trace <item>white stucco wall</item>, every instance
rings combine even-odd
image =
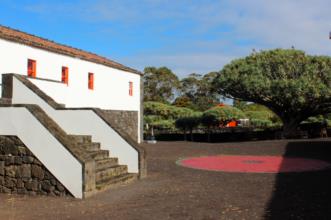
[[[124,164],[128,166],[128,171],[134,173],[139,173],[139,157],[138,152],[110,127],[97,115],[91,110],[56,110],[54,109],[17,79],[13,77],[13,93],[12,104],[18,104],[24,102],[39,105],[67,134],[84,135],[92,135],[92,141],[101,143],[101,149],[109,150],[111,155],[118,158],[120,164]]]
[[[69,85],[66,93],[48,90],[49,84],[44,84],[40,82],[35,83],[56,100],[63,100],[65,94],[66,107],[96,107],[117,110],[139,110],[140,102],[140,76],[136,74],[115,69],[102,65],[67,56],[54,53],[12,42],[0,39],[0,73],[14,73],[27,75],[27,61],[29,58],[37,61],[37,77],[61,81],[61,67],[66,65],[69,69]],[[94,90],[88,90],[88,72],[94,73]],[[129,81],[133,82],[133,96],[129,96]]]
[[[76,198],[82,198],[83,194],[83,182],[82,166],[76,158],[47,130],[45,128],[25,107],[0,107],[0,135],[13,135],[18,136],[29,149],[47,168]]]
[[[67,56],[54,53],[1,39],[0,40],[0,73],[14,73],[27,75],[27,60],[32,59],[37,61],[37,77],[54,80],[61,80],[61,74],[62,66],[69,67],[69,86],[37,80],[32,80],[37,86],[56,101],[66,105],[66,107],[96,107],[104,109],[121,110],[140,111],[140,75],[135,74],[128,72],[119,70],[102,65]],[[88,90],[88,72],[94,73],[94,90]],[[133,82],[133,96],[129,96],[129,82]],[[141,123],[140,114],[138,114],[138,132]]]

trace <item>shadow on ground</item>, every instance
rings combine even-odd
[[[327,219],[331,219],[331,167],[330,169],[318,171],[297,173],[281,173],[277,175],[274,187],[274,190],[265,213],[265,219],[310,219],[314,219],[318,220]],[[291,141],[287,144],[285,151],[284,156],[289,157],[303,157],[324,160],[331,163],[331,141],[327,140],[327,141]]]

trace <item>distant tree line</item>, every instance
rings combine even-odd
[[[196,111],[189,108],[175,106],[158,102],[144,102],[144,109],[145,134],[150,136],[150,129],[153,129],[157,131],[177,132],[183,132],[185,140],[194,140],[193,132],[198,129],[206,134],[209,141],[211,133],[220,129],[224,129],[229,122],[248,118],[252,121],[249,126],[256,128],[274,128],[280,126],[280,119],[271,111],[266,108],[266,107],[255,104],[247,104],[243,110],[235,107],[226,105],[222,106],[215,106],[204,111]]]
[[[217,72],[213,72],[203,75],[193,73],[180,80],[169,68],[165,67],[155,68],[157,67],[146,67],[144,71],[144,102],[152,101],[167,104],[171,104],[175,106],[189,108],[196,111],[203,111],[218,104],[222,96],[218,92],[214,91],[212,83],[217,75]]]
[[[201,126],[209,131],[230,119],[248,118],[253,127],[264,127],[283,126],[285,136],[290,137],[295,133],[300,124],[316,122],[330,123],[331,101],[331,58],[326,56],[316,56],[306,55],[303,51],[292,49],[286,50],[280,49],[256,52],[244,58],[234,60],[220,71],[201,75],[193,73],[180,80],[168,67],[145,67],[144,74],[145,123],[149,123],[158,128],[179,129],[192,133],[193,128]],[[234,106],[216,107],[224,97],[234,99]]]

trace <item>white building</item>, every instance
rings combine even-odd
[[[0,94],[4,103],[9,102],[10,106],[4,105],[0,108],[5,112],[9,112],[18,104],[36,104],[69,135],[91,135],[92,141],[101,143],[101,149],[109,150],[111,154],[119,158],[119,162],[127,165],[129,173],[141,173],[142,163],[142,157],[137,148],[142,139],[142,90],[141,86],[142,74],[138,71],[92,53],[70,47],[6,27],[0,26],[0,72],[3,76],[3,85],[0,85]],[[56,164],[47,165],[48,156],[33,146],[28,146],[28,143],[24,143],[38,158],[38,154],[44,158],[39,158],[44,164],[59,180],[67,178],[68,174],[61,177],[56,176],[60,171]],[[9,125],[0,122],[0,135],[21,135],[20,139],[23,140],[31,134],[29,130],[18,132],[19,128],[12,134],[7,131]],[[64,180],[66,188],[75,196],[82,197],[86,191],[77,189],[70,189],[66,186],[72,180]],[[106,121],[112,131],[108,134],[104,125],[102,121]],[[52,102],[65,105],[64,109],[57,108]],[[0,112],[7,121],[9,116],[7,116]],[[47,95],[50,99],[44,99]],[[122,146],[116,148],[117,144]]]

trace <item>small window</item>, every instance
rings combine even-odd
[[[68,84],[69,71],[68,67],[64,67],[63,65],[62,70],[62,75],[61,79],[62,83],[69,85]]]
[[[35,78],[36,76],[36,61],[31,59],[28,59],[28,64],[27,69],[28,69],[27,73],[28,71],[28,76],[31,77]]]
[[[88,89],[93,90],[94,90],[94,73],[88,73]]]
[[[133,82],[129,82],[129,95],[132,96],[133,96]]]

